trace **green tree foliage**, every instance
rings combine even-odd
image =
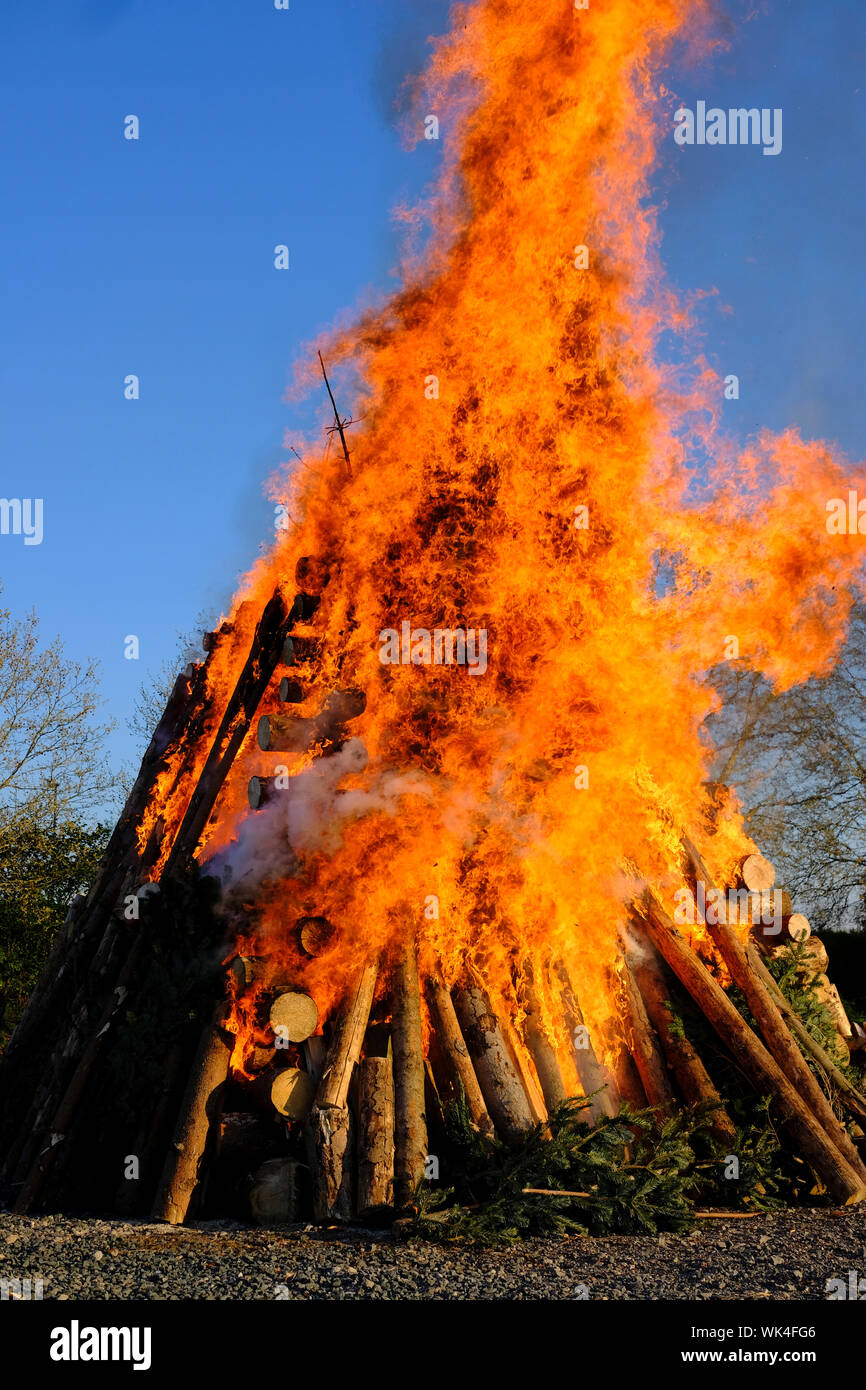
[[[62,923],[74,896],[88,887],[108,839],[109,828],[100,824],[90,830],[75,821],[65,820],[54,826],[43,826],[38,819],[18,818],[0,827],[0,1046],[4,1046],[45,962],[55,934]]]

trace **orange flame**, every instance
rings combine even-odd
[[[364,956],[413,924],[420,934],[422,967],[453,981],[475,965],[512,1021],[522,1017],[514,979],[521,961],[563,957],[578,984],[588,1021],[613,1041],[619,1027],[610,974],[631,864],[663,889],[678,881],[677,827],[700,828],[709,760],[699,731],[715,700],[703,677],[736,635],[741,659],[784,687],[827,669],[842,643],[862,560],[857,538],[827,535],[825,503],[851,483],[835,453],[790,431],[739,447],[720,433],[721,381],[704,367],[674,373],[656,346],[666,331],[687,340],[691,315],[663,280],[650,182],[676,103],[660,76],[682,42],[706,52],[716,43],[702,0],[609,0],[581,11],[546,0],[480,0],[455,7],[450,33],[435,45],[416,110],[438,112],[445,137],[442,174],[427,205],[404,215],[418,238],[406,256],[401,293],[322,345],[357,385],[349,474],[339,450],[307,451],[302,469],[272,484],[298,522],[250,572],[238,597],[256,611],[305,554],[317,557],[331,574],[311,629],[323,639],[323,656],[297,714],[313,715],[333,688],[365,690],[367,710],[350,726],[370,755],[367,766],[346,773],[337,842],[305,850],[260,891],[257,951],[287,959],[327,1012]],[[462,665],[382,664],[380,633],[410,628],[486,630],[488,658],[483,676]],[[247,822],[246,778],[291,763],[288,802],[304,759],[258,753],[252,730],[221,798],[206,856],[229,848]],[[707,852],[720,880],[751,846],[735,808],[724,809]],[[291,941],[292,922],[305,911],[326,915],[341,931],[324,956],[304,963]],[[216,711],[248,648],[235,647],[208,679]],[[178,805],[194,786],[198,757],[173,793]]]

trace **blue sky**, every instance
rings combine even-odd
[[[37,609],[47,638],[59,632],[72,656],[99,658],[108,710],[121,722],[111,750],[118,762],[135,752],[124,726],[141,679],[175,651],[177,630],[191,627],[200,609],[220,610],[273,524],[261,483],[283,456],[283,433],[310,420],[282,400],[292,363],[304,342],[370,291],[387,289],[397,241],[391,207],[420,190],[436,168],[435,142],[404,150],[392,106],[403,75],[423,63],[426,35],[443,29],[448,5],[435,0],[294,0],[288,13],[269,0],[4,0],[0,22],[0,170],[5,214],[0,225],[3,314],[0,335],[0,440],[3,495],[45,499],[45,537],[41,547],[0,536],[0,579],[12,610]],[[770,0],[752,20],[732,25],[730,50],[705,71],[667,75],[684,102],[784,108],[784,150],[774,159],[754,148],[680,149],[671,142],[659,179],[665,262],[678,287],[718,289],[704,316],[706,354],[721,371],[739,374],[742,398],[726,407],[737,432],[796,424],[807,434],[835,438],[855,459],[865,452],[866,201],[863,173],[866,163],[866,9],[860,0]],[[129,632],[141,638],[141,661],[125,661],[122,642]],[[141,377],[141,400],[125,401],[122,383],[129,372]],[[272,269],[276,243],[291,247],[291,271]],[[141,140],[123,139],[124,116],[140,116]]]

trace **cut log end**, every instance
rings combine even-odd
[[[295,990],[280,995],[273,1001],[270,1012],[270,1024],[276,1035],[290,1042],[303,1042],[315,1032],[318,1026],[318,1009],[314,1000],[307,994]]]

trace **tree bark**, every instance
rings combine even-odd
[[[471,1121],[480,1133],[493,1137],[494,1129],[458,1020],[450,992],[441,981],[431,978],[426,983],[425,992],[434,1026],[434,1034],[449,1074],[448,1079],[455,1098],[462,1088]]]
[[[398,1209],[406,1209],[424,1176],[428,1146],[424,1088],[424,1065],[421,1024],[420,993],[416,948],[413,940],[409,940],[400,947],[392,973],[392,1031],[395,1120],[394,1197]]]
[[[623,985],[631,1029],[630,1050],[643,1086],[649,1105],[669,1117],[674,1114],[677,1108],[676,1098],[669,1079],[660,1043],[649,1019],[645,1002],[627,960],[622,958],[620,976]]]
[[[493,1013],[487,991],[479,984],[473,983],[454,990],[454,1002],[461,1029],[475,1069],[488,1112],[497,1130],[506,1141],[513,1142],[534,1126],[534,1116],[516,1066],[508,1050],[498,1021]]]
[[[391,1212],[394,1202],[395,1139],[395,1102],[391,1060],[386,1057],[368,1057],[361,1062],[359,1070],[358,1123],[358,1162],[357,1209],[359,1220],[370,1220]]]
[[[541,1003],[536,986],[534,971],[530,962],[526,960],[521,973],[520,996],[525,1015],[523,1028],[526,1045],[533,1060],[546,1107],[549,1111],[554,1109],[566,1099],[567,1093],[556,1049],[544,1026]]]
[[[379,968],[379,958],[375,957],[365,963],[359,972],[353,989],[343,1009],[332,1039],[316,1098],[318,1108],[345,1106],[353,1069],[360,1055],[374,994]]]
[[[319,1221],[350,1222],[353,1216],[352,1165],[354,1126],[351,1113],[347,1106],[330,1106],[323,1108],[316,1106],[311,1113],[306,1130],[308,1161],[312,1172],[314,1217]]]

